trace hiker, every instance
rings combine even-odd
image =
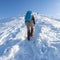
[[[35,20],[34,15],[32,15],[32,11],[27,11],[26,15],[25,16],[25,23],[27,27],[27,38],[29,41],[31,37],[33,37],[34,32]]]

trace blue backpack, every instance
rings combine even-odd
[[[32,11],[27,11],[25,18],[25,19],[26,22],[30,22],[32,18],[31,13],[32,15]]]

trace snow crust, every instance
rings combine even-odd
[[[40,14],[34,13],[34,15],[36,22],[35,26],[35,30],[33,38],[32,37],[30,41],[27,40],[26,35],[27,37],[26,32],[27,31],[24,21],[24,17],[17,17],[19,18],[16,17],[11,21],[3,23],[0,24],[0,60],[60,60],[60,21],[58,20],[52,19],[45,16],[41,16]]]

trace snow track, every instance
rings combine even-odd
[[[26,38],[26,30],[27,32],[26,27],[24,23],[24,17],[20,17],[16,18],[9,22],[4,23],[1,25],[3,25],[0,30],[0,60],[60,60],[60,21],[53,19],[47,18],[49,17],[42,16],[38,14],[34,14],[36,20],[35,29],[35,30],[33,38],[32,37],[30,41],[29,42]]]

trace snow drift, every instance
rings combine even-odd
[[[26,27],[24,21],[24,17],[16,17],[12,20],[8,22],[2,23],[0,23],[0,60],[60,60],[60,21],[58,20],[52,19],[45,16],[43,16],[39,14],[34,13],[36,14],[34,14],[36,22],[35,27],[34,37],[29,41],[26,39]]]

